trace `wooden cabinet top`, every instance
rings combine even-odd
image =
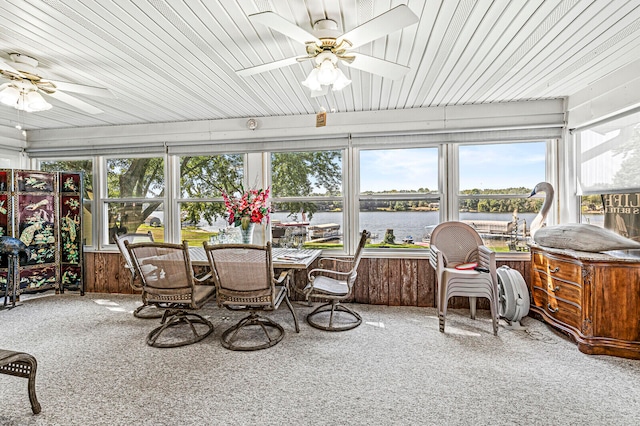
[[[532,250],[538,250],[546,253],[569,257],[580,261],[592,263],[640,263],[640,250],[613,251],[605,252],[587,252],[565,249],[557,249],[548,247],[540,246],[536,244],[529,244]]]

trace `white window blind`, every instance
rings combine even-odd
[[[632,114],[577,131],[576,136],[577,167],[578,183],[577,191],[579,195],[610,193],[640,192],[640,111]]]
[[[562,134],[562,126],[557,127],[546,127],[526,129],[495,130],[477,131],[458,131],[431,133],[425,133],[406,135],[353,135],[352,140],[353,146],[383,146],[388,147],[395,144],[405,146],[422,146],[430,144],[447,143],[474,143],[531,141],[561,138]]]

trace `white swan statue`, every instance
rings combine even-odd
[[[620,235],[610,230],[589,224],[563,224],[551,226],[546,226],[545,221],[554,197],[554,188],[549,182],[541,182],[536,185],[529,197],[541,192],[545,192],[545,198],[540,211],[531,223],[530,234],[534,242],[541,246],[562,249],[569,249],[587,252],[598,252],[614,250],[640,249],[640,243]]]

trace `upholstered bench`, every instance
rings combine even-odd
[[[36,397],[35,386],[35,382],[37,366],[37,361],[31,354],[0,349],[0,373],[21,377],[28,378],[28,389],[29,397],[33,413],[36,414],[40,413],[41,407]]]

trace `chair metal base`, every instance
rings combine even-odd
[[[160,318],[163,316],[165,309],[154,305],[140,305],[133,313],[134,317],[141,319],[155,319]]]
[[[307,321],[312,327],[323,330],[330,331],[346,331],[358,327],[362,322],[362,318],[358,313],[343,305],[334,301],[323,304],[316,308],[314,311],[307,315]],[[334,313],[337,311],[343,312],[352,318],[356,321],[345,322],[347,323],[341,322],[338,323],[334,322]],[[327,312],[330,312],[328,325],[318,322],[316,318],[319,315]]]
[[[150,332],[147,337],[147,344],[154,347],[165,348],[184,346],[198,342],[204,339],[214,331],[214,327],[212,323],[201,316],[197,314],[181,310],[169,309],[165,309],[160,326]],[[158,340],[165,330],[187,324],[191,332],[191,337],[178,340]],[[196,326],[198,324],[206,326],[206,331],[203,333],[199,333]]]
[[[28,379],[28,393],[33,414],[39,414],[41,411],[41,406],[36,397],[35,384],[37,366],[37,362],[34,356],[23,352],[18,352],[0,349],[0,373],[26,378]]]
[[[284,328],[279,324],[268,318],[263,317],[253,312],[241,320],[235,325],[224,331],[221,337],[222,346],[230,350],[243,351],[251,351],[265,349],[275,345],[283,339],[285,332]],[[251,345],[244,345],[238,344],[239,338],[243,337],[240,333],[248,330],[249,327],[256,328],[266,337],[266,341],[263,340],[262,343]],[[269,329],[272,331],[271,335]]]

